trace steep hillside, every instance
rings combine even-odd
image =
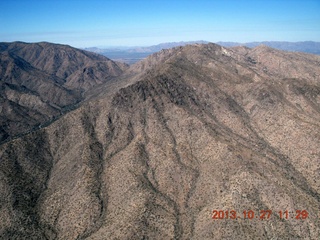
[[[126,65],[122,63],[116,63],[101,55],[70,47],[66,45],[53,44],[45,42],[31,44],[27,44],[19,42],[16,42],[8,45],[6,44],[0,48],[21,58],[28,62],[36,68],[65,80],[65,86],[72,89],[78,89],[84,91],[94,86],[103,82],[108,78],[120,75],[125,68],[126,70]]]
[[[46,43],[27,44],[27,43],[16,42],[14,43],[0,43],[0,100],[1,104],[0,119],[0,142],[8,138],[24,132],[53,119],[84,99],[86,92],[94,87],[107,81],[111,78],[120,75],[127,67],[120,63],[116,63],[102,56],[95,54],[72,48],[68,46]]]
[[[259,47],[251,50],[243,47],[229,49],[213,44],[180,47],[160,52],[133,66],[115,82],[107,82],[96,97],[48,126],[0,146],[0,238],[7,239],[273,239],[318,239],[320,232],[319,212],[320,206],[320,56],[294,54],[263,47]],[[225,212],[218,215],[222,219],[213,219],[215,210]]]

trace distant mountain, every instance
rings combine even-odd
[[[168,49],[180,46],[184,46],[192,44],[205,44],[209,42],[205,41],[192,41],[186,42],[182,41],[180,42],[176,42],[162,43],[160,44],[147,47],[138,47],[126,50],[129,52],[136,52],[140,53],[144,52],[149,53],[154,53],[162,50],[163,49]]]
[[[128,63],[126,64],[131,64],[135,63],[144,59],[151,54],[159,51],[163,49],[168,49],[174,47],[197,43],[202,44],[209,43],[206,41],[200,40],[202,41],[181,42],[163,43],[147,47],[134,47],[112,48],[96,48],[98,47],[86,48],[85,50],[101,54],[113,60]],[[227,47],[242,46],[246,46],[250,48],[256,47],[260,45],[265,45],[276,49],[297,52],[303,52],[315,54],[320,54],[320,42],[314,42],[310,41],[302,42],[285,42],[267,41],[265,42],[251,42],[247,43],[227,42],[218,42],[217,44]]]
[[[31,44],[20,42],[12,43],[0,43],[0,111],[0,142],[8,138],[27,131],[39,125],[49,121],[60,115],[71,107],[83,100],[87,91],[113,77],[120,75],[126,67],[123,63],[116,63],[105,57],[97,54],[82,50],[76,49],[66,45],[53,44],[44,42]]]
[[[193,44],[197,43],[202,44],[209,43],[206,41],[204,41],[200,40],[202,41],[177,42],[163,43],[156,45],[145,47],[133,47],[113,48],[109,48],[103,49],[94,47],[90,48],[85,48],[85,50],[90,51],[101,54],[115,61],[125,62],[125,63],[129,64],[133,64],[144,59],[151,54],[159,51],[163,49],[168,49],[179,46],[184,46],[189,44]]]
[[[196,44],[162,50],[131,66],[117,77],[90,90],[96,96],[52,123],[6,143],[0,144],[0,239],[55,239],[59,240],[94,239],[150,239],[154,240],[181,239],[207,240],[277,239],[319,239],[320,175],[319,157],[320,153],[320,56],[310,54],[281,51],[263,45],[253,48],[242,46],[227,48],[211,43],[207,44]],[[40,71],[26,61],[11,54],[11,59],[4,69],[18,65],[10,76],[18,82],[19,68],[36,74]],[[36,88],[31,88],[38,83],[31,78],[32,82],[20,91],[42,93]],[[57,81],[63,90],[64,85],[54,73],[51,82]],[[74,51],[85,59],[84,53],[67,48],[70,54]],[[47,57],[52,60],[59,47],[55,49]],[[78,70],[87,74],[82,65]],[[69,72],[65,69],[56,72]]]

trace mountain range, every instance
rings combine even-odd
[[[264,46],[249,48],[244,46],[226,47],[211,43],[185,45],[159,51],[130,66],[112,61],[102,56],[66,46],[44,43],[33,44],[17,43],[2,43],[1,48],[1,97],[6,104],[0,103],[3,109],[11,107],[10,111],[2,112],[1,120],[13,112],[21,115],[11,121],[20,123],[25,115],[18,107],[14,112],[12,106],[20,105],[29,109],[31,105],[19,103],[25,98],[37,98],[40,103],[30,108],[40,112],[42,102],[48,110],[42,111],[44,117],[52,107],[59,109],[70,106],[70,110],[60,113],[60,117],[22,135],[3,142],[0,146],[0,239],[318,239],[320,235],[320,78],[320,55],[283,51]],[[9,97],[12,91],[17,98]]]
[[[86,48],[87,51],[98,53],[108,57],[116,61],[124,62],[128,64],[132,64],[136,62],[140,61],[145,58],[149,55],[156,52],[160,51],[163,49],[168,49],[179,46],[184,46],[190,44],[205,44],[209,42],[205,41],[193,41],[191,42],[177,42],[163,43],[156,45],[145,47],[136,47],[100,48],[94,47],[90,48]],[[252,48],[262,45],[268,46],[276,49],[295,52],[302,52],[316,54],[320,55],[320,43],[311,41],[297,42],[266,41],[262,42],[250,42],[246,43],[230,42],[218,42],[219,45],[226,47],[244,46]]]

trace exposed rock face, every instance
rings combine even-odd
[[[132,66],[117,82],[106,82],[104,88],[109,90],[64,116],[50,125],[0,146],[0,238],[7,239],[241,239],[317,239],[320,235],[319,211],[320,205],[320,81],[320,57],[306,54],[294,54],[261,47],[255,49],[239,48],[226,49],[214,44],[188,46],[164,51]],[[236,211],[239,219],[212,219],[212,211],[216,210]],[[260,210],[273,210],[270,219],[259,220]],[[304,219],[295,219],[297,210],[305,210],[310,214]],[[255,211],[254,219],[244,219],[243,211]],[[287,209],[288,219],[283,215]],[[278,215],[283,210],[282,220]]]
[[[1,104],[0,115],[0,142],[6,139],[27,131],[39,125],[49,121],[60,115],[71,107],[85,98],[86,92],[94,87],[107,81],[112,77],[119,76],[127,66],[121,63],[116,63],[102,56],[84,51],[72,48],[68,46],[48,43],[41,43],[29,44],[18,42],[13,43],[0,43],[0,100]]]

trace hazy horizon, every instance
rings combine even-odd
[[[200,0],[196,2],[192,1],[151,1],[143,0],[131,1],[127,0],[117,1],[112,0],[108,1],[96,0],[88,1],[78,0],[61,1],[44,1],[32,0],[28,1],[16,0],[0,1],[1,14],[0,19],[4,23],[0,30],[0,42],[20,41],[29,42],[39,42],[44,41],[65,44],[80,48],[93,47],[149,46],[169,42],[192,41],[203,40],[213,42],[237,42],[241,43],[267,41],[285,41],[292,42],[311,41],[320,42],[320,29],[319,25],[320,19],[320,1],[315,0],[297,1],[272,0],[268,1],[218,1]]]

